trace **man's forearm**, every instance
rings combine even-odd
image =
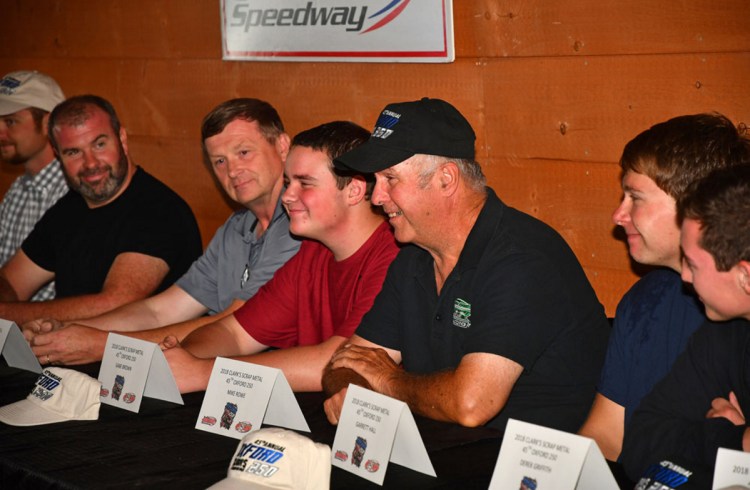
[[[0,302],[0,317],[20,324],[39,318],[53,318],[64,321],[96,315],[115,307],[117,303],[107,298],[103,298],[99,295],[86,295],[76,297],[57,299],[40,302]]]
[[[323,372],[322,383],[322,388],[327,397],[332,396],[348,386],[350,384],[354,384],[371,390],[370,384],[360,375],[351,369],[345,368],[331,369],[329,364]]]

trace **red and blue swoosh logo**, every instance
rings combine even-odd
[[[364,34],[379,29],[383,27],[391,22],[402,13],[411,0],[392,0],[388,5],[368,17],[368,19],[373,19],[383,15],[383,17],[376,21],[377,22],[359,34]]]

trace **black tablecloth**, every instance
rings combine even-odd
[[[139,414],[102,404],[98,421],[75,421],[28,427],[16,427],[0,423],[0,489],[31,488],[35,489],[70,488],[165,488],[196,489],[205,488],[225,477],[228,465],[239,440],[194,429],[204,392],[183,395],[184,406],[148,398],[143,398]],[[471,429],[414,416],[438,477],[434,478],[391,463],[387,467],[384,488],[488,488],[501,443],[501,433],[491,428]],[[310,438],[331,445],[336,428],[328,423],[322,410],[323,396],[319,393],[300,393],[296,397],[311,429]],[[34,373],[10,368],[0,359],[0,407],[22,399],[29,394],[37,377]],[[375,485],[341,469],[332,467],[331,488],[380,488]],[[98,376],[99,364],[76,368],[94,377]]]

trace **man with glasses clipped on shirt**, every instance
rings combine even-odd
[[[102,360],[108,332],[127,333],[149,341],[160,342],[168,334],[181,340],[193,330],[232,313],[272,277],[276,270],[289,260],[299,250],[300,240],[289,234],[289,219],[281,203],[284,162],[289,151],[290,139],[276,110],[268,102],[250,98],[237,98],[220,103],[204,117],[201,127],[202,146],[204,157],[228,197],[244,208],[233,213],[215,234],[204,253],[176,283],[162,293],[126,305],[98,316],[78,319],[63,323],[48,318],[24,324],[24,333],[40,361],[46,361],[47,357],[60,364],[80,364]]]

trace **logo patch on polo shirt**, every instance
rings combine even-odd
[[[456,298],[454,302],[453,325],[462,328],[469,328],[471,325],[470,317],[471,315],[471,304],[460,298]]]

